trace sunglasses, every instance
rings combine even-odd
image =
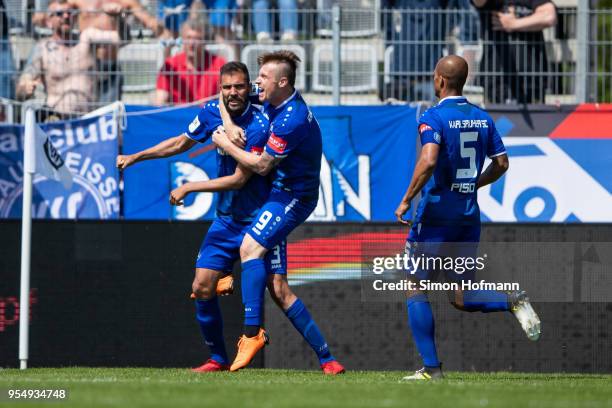
[[[78,13],[77,12],[77,11],[72,9],[68,9],[64,10],[58,10],[50,12],[50,15],[54,17],[63,17],[66,13],[69,17]]]

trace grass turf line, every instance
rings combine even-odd
[[[342,376],[323,376],[320,372],[264,369],[249,369],[236,373],[195,374],[185,369],[122,368],[74,368],[36,368],[23,371],[12,369],[0,370],[0,389],[5,395],[0,396],[0,408],[11,406],[20,407],[36,406],[63,407],[196,407],[335,407],[406,407],[410,406],[463,407],[556,407],[610,407],[612,403],[612,375],[493,373],[446,373],[447,379],[441,382],[413,383],[399,382],[405,372],[352,371]],[[9,388],[29,389],[62,388],[69,390],[68,400],[60,402],[9,402],[6,393]]]

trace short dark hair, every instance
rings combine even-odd
[[[232,61],[223,65],[220,70],[220,76],[230,74],[236,72],[242,72],[245,76],[247,83],[250,83],[250,79],[249,72],[247,67],[244,63],[237,61]]]
[[[275,62],[283,65],[283,70],[282,74],[288,78],[289,83],[293,88],[295,85],[296,73],[298,65],[301,60],[296,54],[291,51],[287,50],[281,50],[263,54],[258,57],[258,61],[259,65],[263,65],[269,62]]]

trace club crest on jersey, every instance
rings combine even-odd
[[[200,125],[200,122],[198,116],[196,116],[193,121],[189,124],[188,128],[189,132],[191,132],[192,133],[196,131]]]
[[[267,145],[276,153],[282,154],[286,148],[287,144],[287,142],[273,133],[269,137]]]

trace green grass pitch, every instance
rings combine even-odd
[[[612,375],[492,373],[446,373],[447,379],[434,383],[403,383],[399,381],[405,372],[354,371],[337,377],[323,376],[320,372],[264,369],[249,369],[236,373],[195,374],[184,369],[119,368],[87,368],[76,367],[56,369],[51,368],[22,371],[14,369],[0,369],[0,407],[81,407],[85,408],[104,407],[233,407],[368,407],[470,407],[521,407],[556,407],[612,407]],[[30,402],[11,402],[7,397],[7,389],[22,389],[62,388],[68,390],[68,399],[61,402],[40,401]]]

